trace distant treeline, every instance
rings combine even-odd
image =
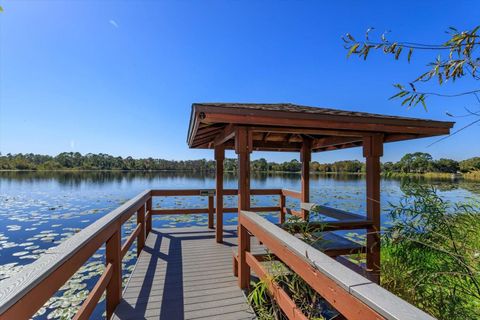
[[[149,158],[135,159],[131,157],[116,157],[106,154],[87,154],[83,155],[77,152],[65,152],[55,156],[32,154],[14,154],[0,155],[0,170],[171,170],[194,171],[214,171],[216,161],[203,159],[197,160],[169,160]],[[436,172],[443,173],[470,172],[480,170],[480,156],[460,161],[445,159],[434,160],[431,155],[427,153],[418,152],[406,154],[397,162],[387,162],[382,164],[383,172],[402,173],[417,173]],[[311,162],[310,166],[311,172],[330,173],[361,173],[365,171],[365,164],[357,160],[347,160],[328,163]],[[281,163],[270,162],[262,158],[251,162],[252,171],[272,171],[297,172],[301,170],[301,162],[294,160]],[[225,171],[235,171],[237,167],[237,159],[225,159],[224,166]]]

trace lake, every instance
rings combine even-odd
[[[0,172],[0,280],[8,277],[36,259],[47,249],[58,244],[145,189],[199,189],[214,188],[215,184],[214,175],[182,172]],[[352,175],[311,175],[311,201],[317,203],[357,213],[365,213],[365,182],[362,176]],[[88,262],[61,290],[37,316],[37,319],[51,319],[70,318],[75,311],[75,307],[80,305],[103,270],[104,260],[104,248],[101,248]],[[434,180],[416,179],[420,183],[425,183],[437,187],[443,199],[454,201],[480,200],[480,182],[469,182],[461,180]],[[283,174],[252,173],[251,182],[252,188],[285,188],[300,191],[300,175],[295,173]],[[382,224],[388,223],[387,211],[390,203],[397,203],[402,195],[402,179],[383,179],[381,184],[382,200]],[[165,227],[207,225],[207,215],[174,216],[154,217],[153,227]],[[203,197],[172,197],[154,199],[153,207],[174,208],[189,207],[187,208],[206,207],[207,199]],[[252,206],[271,206],[277,204],[278,196],[257,196],[252,201]],[[135,244],[125,258],[124,279],[127,278],[134,265],[136,257]],[[237,188],[237,181],[235,175],[227,172],[224,182],[224,188]],[[122,236],[126,238],[137,222],[125,223]],[[225,224],[236,224],[236,214],[225,214]],[[236,197],[225,197],[225,206],[236,207]],[[93,318],[102,318],[104,307],[102,302],[95,311]],[[266,217],[273,221],[277,222],[277,215],[267,213]],[[298,203],[287,200],[287,207],[298,207]]]

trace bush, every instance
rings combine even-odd
[[[478,204],[453,204],[441,199],[434,188],[416,185],[409,185],[404,187],[405,196],[398,205],[394,205],[390,213],[393,223],[386,231],[383,238],[382,257],[382,286],[439,319],[480,319],[480,210]]]

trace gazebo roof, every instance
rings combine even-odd
[[[384,134],[384,142],[390,142],[449,134],[454,122],[438,121],[349,111],[334,109],[303,106],[286,103],[271,104],[231,103],[193,103],[187,140],[189,147],[208,149],[213,148],[215,144],[223,143],[227,149],[234,149],[234,141],[235,127],[239,126],[248,127],[252,134],[253,150],[264,151],[299,151],[304,138],[312,139],[312,151],[317,152],[361,146],[363,142],[363,137],[374,134]]]

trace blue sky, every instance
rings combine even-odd
[[[406,41],[437,43],[446,39],[444,32],[449,25],[468,30],[479,23],[480,3],[475,1],[444,1],[385,2],[338,1],[329,3],[316,1],[0,1],[4,11],[0,16],[0,152],[5,153],[33,152],[53,155],[63,151],[100,152],[123,156],[181,159],[212,158],[212,152],[207,150],[189,150],[185,143],[191,102],[283,102],[442,120],[453,120],[444,113],[465,114],[464,107],[479,108],[473,98],[449,99],[430,99],[428,113],[420,107],[408,110],[387,98],[395,92],[392,83],[406,83],[414,79],[434,57],[431,52],[414,54],[412,63],[399,62],[375,52],[366,62],[355,57],[348,59],[340,37],[348,31],[360,38],[368,27],[374,26],[379,34],[385,30],[392,30],[389,38]],[[428,148],[433,139],[429,139],[389,144],[385,146],[384,161],[397,160],[406,152],[423,151],[431,153],[435,158],[444,157],[462,159],[480,154],[479,125]],[[315,154],[313,159],[322,162],[363,157],[359,148]],[[473,89],[476,83],[461,81],[452,85],[426,88],[449,92]],[[273,160],[288,160],[298,155],[290,153],[254,153],[253,158],[264,157]],[[469,118],[457,118],[457,127],[468,124]]]

